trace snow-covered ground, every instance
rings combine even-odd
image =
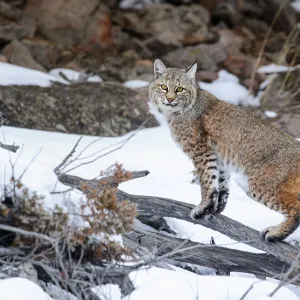
[[[298,12],[300,12],[300,0],[294,0],[291,2],[291,6]]]
[[[91,164],[75,169],[70,173],[86,178],[95,178],[99,173],[118,161],[127,170],[149,170],[150,174],[146,177],[122,183],[119,188],[132,194],[161,196],[197,205],[201,199],[199,186],[191,183],[192,177],[193,164],[174,142],[166,125],[162,122],[160,127],[140,130],[119,150],[110,154]],[[78,135],[48,132],[2,126],[1,141],[10,144],[23,145],[22,149],[16,154],[9,153],[1,148],[0,173],[0,183],[8,182],[11,174],[10,157],[13,161],[18,159],[15,169],[15,178],[21,174],[36,153],[42,149],[23,177],[22,182],[32,191],[36,191],[41,195],[45,196],[45,202],[48,208],[53,208],[55,204],[64,205],[70,211],[77,208],[82,195],[74,190],[66,197],[62,194],[51,194],[52,190],[61,191],[68,188],[58,183],[53,170],[71,149],[78,139]],[[200,276],[178,269],[174,271],[152,268],[146,271],[138,271],[131,274],[132,279],[137,288],[126,300],[179,299],[212,299],[217,300],[224,299],[240,299],[243,294],[256,279],[235,277],[239,274],[232,274],[231,278],[208,276]],[[224,212],[225,215],[255,229],[260,230],[267,226],[278,224],[282,219],[281,215],[251,200],[232,179],[231,184],[231,192],[227,207]],[[237,243],[229,238],[217,232],[198,225],[176,219],[167,218],[168,223],[177,233],[180,238],[187,238],[199,242],[208,243],[213,235],[216,244],[236,249],[255,252],[259,251],[241,243]],[[202,86],[211,92],[226,100],[229,94],[234,94],[236,89],[240,97],[247,94],[232,75],[224,71],[216,82]],[[119,146],[119,142],[126,140],[132,133],[122,137],[110,138],[84,137],[77,149],[77,154],[92,141],[96,142],[85,151],[85,156],[105,148],[104,153]],[[246,299],[264,299],[277,285],[268,281],[264,281],[256,284]],[[26,76],[27,69],[22,68],[23,75],[21,84],[32,84],[36,79],[36,85],[51,84],[52,79],[56,77],[42,73],[44,77],[39,77],[38,73],[32,73],[35,77]],[[290,291],[283,288],[271,299],[299,299]],[[11,68],[10,85],[19,82],[20,73],[14,74],[13,70],[14,66],[0,64],[0,67]],[[289,237],[288,241],[295,240],[300,242],[300,228]],[[111,294],[111,300],[120,300],[120,294],[115,289]],[[0,282],[0,296],[5,288],[5,279]],[[0,76],[0,85],[8,83]],[[11,300],[22,300],[27,298],[16,298],[4,298]],[[135,86],[131,82],[128,86]]]

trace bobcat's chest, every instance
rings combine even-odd
[[[184,152],[188,154],[190,157],[194,153],[197,147],[201,141],[201,134],[198,126],[187,121],[181,117],[174,120],[170,120],[169,122],[169,126],[173,139],[177,142]]]

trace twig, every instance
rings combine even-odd
[[[21,250],[17,248],[8,248],[0,247],[0,256],[11,256],[20,255],[24,255],[24,252]]]
[[[41,153],[42,149],[41,147],[39,150],[33,157],[27,165],[20,176],[19,175],[18,181],[22,181],[21,180],[26,172],[37,157],[40,153]]]
[[[44,234],[33,232],[25,230],[15,227],[10,226],[8,225],[0,224],[0,230],[3,230],[19,234],[31,237],[33,237],[44,240],[52,244],[55,243],[55,240]]]
[[[19,146],[14,145],[16,144],[10,145],[3,144],[0,140],[0,147],[6,150],[16,153],[19,148]]]
[[[79,156],[83,153],[83,149],[78,156],[74,159],[68,162],[67,162],[69,158],[73,155],[82,137],[79,139],[71,151],[65,158],[54,170],[55,174],[57,175],[63,171],[65,172],[63,173],[68,173],[84,165],[90,164],[98,160],[103,157],[108,155],[120,149],[134,137],[143,127],[150,118],[149,116],[135,131],[134,131],[125,139],[122,141],[99,150],[93,154],[90,155],[84,158],[79,158]],[[80,160],[92,157],[103,151],[117,145],[121,145],[103,154],[99,155],[92,159],[81,163],[67,170],[64,169],[76,160]],[[95,142],[98,140],[96,140],[89,144],[85,149]]]
[[[56,175],[60,173],[61,169],[61,167],[63,167],[69,158],[73,155],[76,150],[77,147],[79,143],[83,137],[84,136],[81,136],[76,143],[70,152],[57,167],[55,167],[54,171]]]
[[[264,51],[270,36],[272,32],[274,26],[281,12],[285,6],[286,5],[288,4],[288,0],[284,0],[281,4],[275,15],[269,28],[268,29],[267,33],[259,52],[258,57],[255,63],[255,65],[252,72],[250,80],[250,85],[249,89],[251,93],[252,91],[253,85],[255,77],[256,72],[259,65],[261,61],[263,54]]]
[[[300,260],[299,262],[300,256],[300,250],[299,252],[288,271],[284,274],[284,278],[281,279],[279,284],[278,285],[269,295],[269,297],[270,297],[274,296],[277,291],[283,287],[288,284],[291,284],[298,280],[298,279],[300,276],[299,270],[300,266]],[[290,277],[294,274],[292,273],[297,274],[292,278],[290,280]]]

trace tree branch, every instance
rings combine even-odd
[[[254,253],[221,247],[216,245],[198,243],[173,237],[173,236],[158,232],[150,228],[146,230],[145,225],[140,226],[137,221],[135,223],[134,230],[129,233],[126,233],[123,238],[126,245],[136,249],[139,247],[143,247],[152,253],[156,250],[155,256],[159,257],[163,255],[176,261],[182,262],[195,265],[216,268],[226,273],[235,272],[242,272],[251,273],[259,276],[276,277],[283,272],[286,272],[290,267],[289,263],[280,261],[272,255],[262,253]],[[291,278],[295,274],[289,274]],[[179,249],[175,251],[174,249]]]
[[[128,200],[137,204],[138,213],[139,217],[151,219],[154,216],[175,218],[198,224],[219,232],[233,239],[234,240],[248,245],[268,253],[276,257],[283,262],[292,263],[297,256],[299,252],[298,248],[284,242],[269,243],[260,237],[259,232],[232,219],[223,215],[215,215],[205,219],[194,220],[190,218],[190,212],[193,207],[193,205],[170,199],[152,196],[143,196],[128,194],[118,189],[117,194],[118,201]],[[100,186],[98,180],[87,180],[76,176],[64,174],[60,174],[58,178],[60,182],[68,186],[81,190],[82,183],[93,188],[105,189],[108,186]]]
[[[19,148],[19,146],[13,145],[15,144],[11,145],[9,145],[3,144],[0,140],[0,147],[6,150],[16,153]]]

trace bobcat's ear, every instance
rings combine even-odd
[[[185,74],[187,78],[191,79],[195,79],[195,77],[197,70],[197,58],[194,63],[186,69],[186,74]]]
[[[157,58],[154,62],[154,73],[155,79],[157,79],[163,75],[166,71],[166,68],[162,61],[158,59]]]

